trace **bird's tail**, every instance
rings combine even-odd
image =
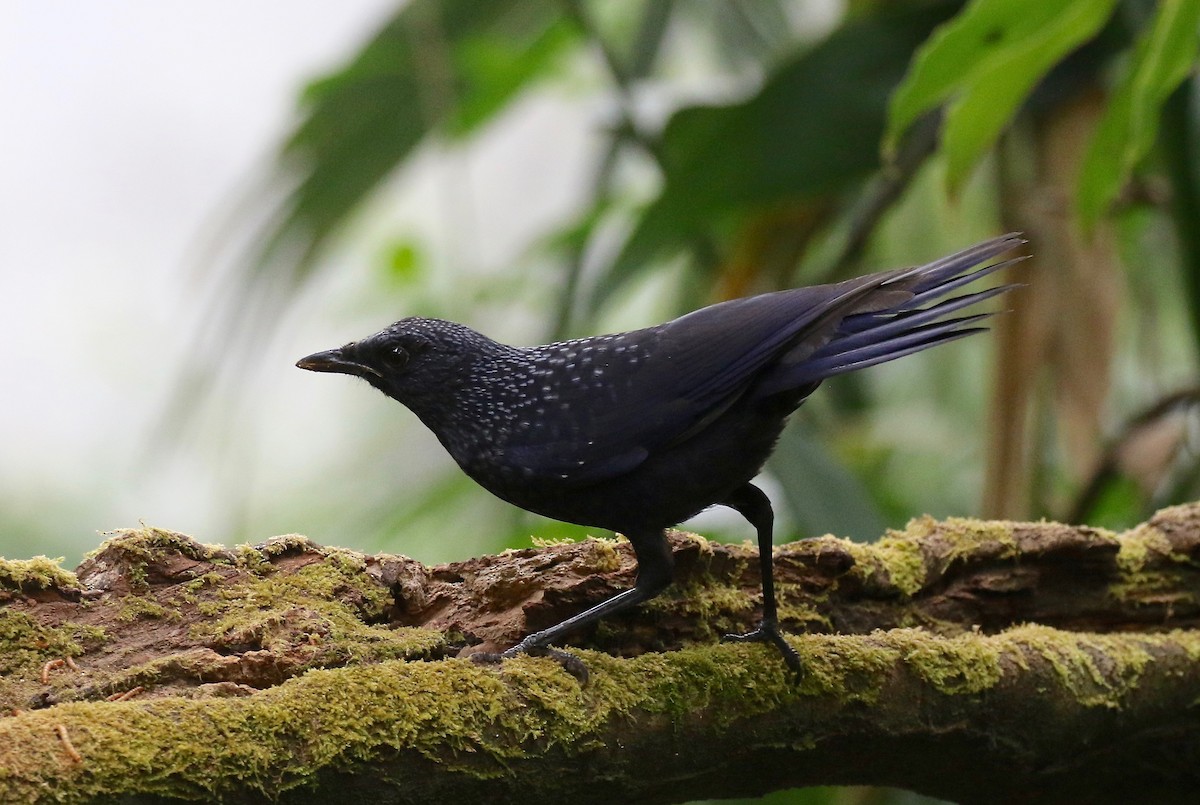
[[[1023,259],[1019,257],[975,268],[981,264],[1025,242],[1018,234],[1009,234],[985,242],[923,266],[875,275],[880,280],[873,291],[892,302],[898,289],[904,301],[886,307],[846,314],[823,345],[794,363],[783,362],[759,392],[765,394],[818,382],[830,376],[879,364],[987,329],[975,324],[994,314],[989,312],[971,314],[948,319],[944,317],[999,295],[1017,286],[1009,284],[935,301],[958,289]],[[871,295],[869,291],[864,298],[869,302]]]

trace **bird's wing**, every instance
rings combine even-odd
[[[881,279],[862,278],[844,286],[818,286],[729,301],[714,305],[659,326],[620,335],[566,355],[555,350],[556,370],[547,373],[538,406],[527,428],[506,444],[495,459],[531,477],[574,485],[598,482],[632,471],[656,450],[687,439],[721,414],[751,386],[759,372],[786,350],[832,308],[858,309],[863,295]]]
[[[657,450],[687,440],[718,417],[751,389],[755,396],[784,391],[818,383],[826,374],[803,370],[808,361],[836,362],[830,356],[848,354],[829,346],[847,338],[858,338],[863,349],[881,341],[861,334],[870,331],[890,333],[895,311],[912,311],[916,305],[965,283],[962,272],[1015,246],[1019,239],[1011,236],[990,241],[925,266],[881,272],[835,284],[787,290],[715,304],[653,328],[577,342],[577,347],[543,346],[547,362],[558,362],[543,388],[544,424],[534,419],[531,428],[503,448],[501,461],[539,478],[556,479],[572,485],[598,482],[632,471]],[[868,356],[873,364],[900,355],[878,350]],[[923,326],[931,315],[909,323]],[[967,303],[941,310],[940,316]]]

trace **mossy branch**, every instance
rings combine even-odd
[[[1200,505],[1172,508],[1123,535],[1059,525],[922,519],[870,546],[827,537],[783,546],[777,552],[784,618],[808,671],[797,683],[767,646],[717,644],[717,635],[752,625],[759,602],[753,550],[674,534],[678,584],[655,602],[578,638],[592,679],[583,687],[552,660],[523,658],[488,667],[457,655],[501,646],[632,583],[634,567],[627,544],[601,540],[511,552],[430,569],[398,556],[366,556],[290,536],[228,551],[154,528],[116,533],[72,575],[43,560],[0,562],[0,802],[187,800],[315,802],[573,801],[669,802],[759,793],[788,786],[839,783],[895,785],[965,802],[1178,800],[1194,798],[1200,771]]]

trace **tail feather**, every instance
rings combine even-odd
[[[909,329],[900,334],[878,341],[869,341],[853,349],[826,349],[827,354],[813,357],[805,361],[789,374],[789,381],[802,385],[834,375],[888,361],[909,353],[913,347],[924,348],[941,342],[945,336],[963,332],[966,325],[991,317],[994,313],[981,313]],[[980,331],[987,328],[969,328],[973,331]]]
[[[1010,234],[989,241],[926,265],[898,272],[876,287],[875,293],[901,291],[900,300],[887,307],[849,314],[836,323],[827,340],[810,353],[796,352],[790,360],[785,356],[756,388],[756,396],[761,397],[813,385],[828,377],[889,361],[987,329],[971,325],[994,314],[982,313],[947,319],[948,315],[1005,293],[1016,285],[1003,285],[946,299],[947,294],[1025,258],[1017,258],[998,262],[975,269],[980,262],[991,259],[1024,242],[1018,235]]]
[[[919,352],[931,347],[959,339],[973,334],[988,331],[987,327],[973,327],[975,328],[952,329],[935,337],[928,337],[901,349],[890,351],[886,354],[862,358],[851,362],[838,364],[836,368],[824,372],[817,376],[788,385],[792,387],[800,386],[806,383],[815,383],[828,377],[876,365]],[[989,316],[994,314],[980,314],[984,316]]]
[[[912,289],[918,294],[931,289],[945,287],[964,271],[1027,242],[1018,233],[1011,233],[983,242],[972,247],[902,273],[893,282],[903,281],[914,277],[918,278]],[[980,270],[986,272],[990,266]]]
[[[868,343],[879,343],[883,340],[935,321],[948,314],[997,296],[1011,289],[1013,285],[1003,285],[990,289],[953,298],[927,308],[907,309],[882,317],[872,314],[873,322],[865,329],[857,323],[839,329],[852,334],[836,338],[812,355],[812,359],[823,358],[830,352],[844,352]]]
[[[922,283],[913,299],[909,303],[910,307],[924,304],[932,299],[937,298],[975,281],[996,271],[1004,269],[1028,259],[1028,255],[1023,255],[985,266],[971,273],[953,277],[932,286]]]

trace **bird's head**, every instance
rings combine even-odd
[[[387,395],[410,406],[420,398],[443,392],[456,385],[465,362],[488,351],[488,345],[499,346],[489,339],[462,325],[436,319],[408,318],[364,339],[304,357],[295,365],[310,371],[340,373],[361,377]]]

